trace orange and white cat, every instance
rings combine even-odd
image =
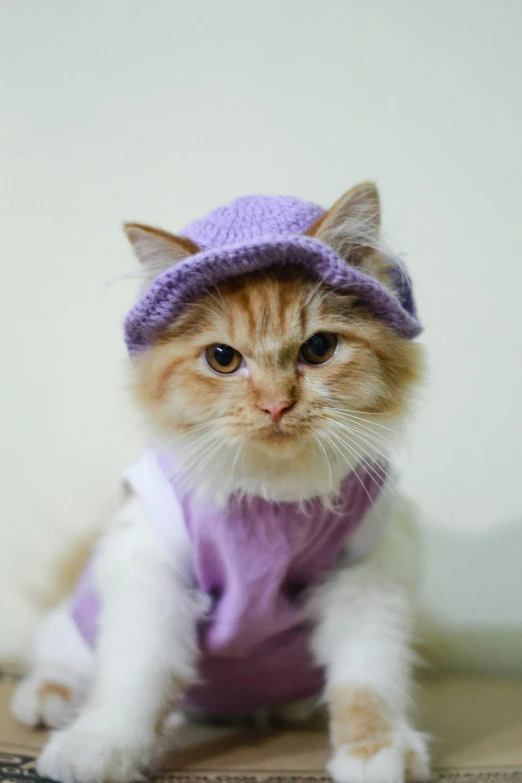
[[[198,293],[148,342],[130,353],[135,391],[155,442],[175,453],[181,490],[210,501],[218,514],[233,497],[259,499],[278,508],[290,504],[311,516],[309,501],[324,504],[323,522],[336,518],[336,498],[353,475],[371,498],[361,520],[342,544],[331,565],[291,598],[310,627],[309,655],[323,674],[323,696],[328,709],[333,753],[327,769],[337,783],[392,783],[429,779],[426,738],[412,727],[412,619],[419,568],[415,519],[395,493],[392,462],[396,436],[407,416],[413,392],[422,375],[421,347],[396,327],[372,297],[376,285],[394,296],[391,261],[380,249],[380,208],[376,187],[368,182],[353,189],[304,228],[303,253],[325,247],[355,271],[359,286],[350,293],[295,263],[274,264],[226,278]],[[147,497],[135,488],[132,476],[127,483],[128,495],[97,548],[94,578],[100,603],[95,650],[85,640],[74,621],[71,597],[44,618],[37,632],[31,672],[19,686],[13,700],[13,712],[24,724],[56,727],[38,762],[38,773],[64,783],[132,782],[151,766],[162,722],[200,682],[201,628],[222,598],[194,580],[194,532],[187,528],[184,503],[173,506],[168,526],[169,552],[151,522]],[[187,268],[205,249],[200,241],[131,223],[126,232],[149,278],[145,290],[157,291],[164,270]],[[141,467],[157,480],[158,491],[169,493],[170,485],[156,473],[149,453]],[[289,704],[266,704],[273,714],[287,715]],[[270,239],[262,247],[281,247]],[[136,323],[143,327],[145,308]]]

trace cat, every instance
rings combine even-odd
[[[179,706],[208,715],[231,715],[263,708],[283,716],[323,698],[328,710],[332,756],[326,768],[337,783],[389,783],[429,779],[426,736],[412,727],[412,618],[419,568],[415,518],[406,505],[398,502],[392,463],[394,438],[406,419],[423,372],[422,347],[412,339],[420,331],[407,272],[381,249],[380,200],[374,183],[364,183],[348,191],[326,212],[312,203],[283,197],[245,197],[189,225],[180,237],[141,224],[126,224],[126,232],[146,274],[143,290],[125,325],[134,391],[149,428],[151,442],[138,462],[124,475],[126,498],[112,519],[73,595],[43,619],[36,635],[31,671],[15,692],[12,711],[24,724],[56,727],[36,764],[40,774],[64,783],[132,782],[151,766],[163,722]]]

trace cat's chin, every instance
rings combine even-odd
[[[251,442],[264,451],[268,451],[272,453],[281,453],[281,451],[290,452],[299,448],[303,441],[303,437],[302,433],[298,433],[291,431],[273,428],[256,434],[251,437]]]
[[[282,454],[288,455],[293,451],[297,451],[304,447],[309,448],[308,442],[310,433],[308,428],[301,426],[282,424],[275,424],[275,425],[264,427],[248,435],[250,442],[255,448],[260,449],[264,452],[268,452],[276,456]]]

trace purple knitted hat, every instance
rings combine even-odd
[[[302,235],[325,213],[322,208],[312,203],[289,197],[252,196],[239,198],[213,211],[204,218],[190,223],[180,234],[196,243],[200,251],[158,275],[148,290],[130,311],[125,321],[125,339],[129,352],[135,353],[151,345],[182,312],[184,308],[215,285],[235,276],[272,267],[291,265],[301,267],[338,292],[357,295],[373,314],[403,337],[414,338],[422,330],[416,314],[410,281],[401,266],[392,265],[390,269],[395,295],[362,271],[350,265],[331,248],[316,238]]]

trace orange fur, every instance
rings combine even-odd
[[[177,245],[189,254],[194,254],[198,252],[199,248],[193,241],[186,237],[175,235],[156,227],[130,222],[126,222],[124,227],[128,237],[131,238],[132,232],[138,232],[143,233],[160,238],[166,242]]]
[[[381,215],[380,200],[376,185],[371,182],[364,182],[352,188],[336,201],[332,208],[319,218],[308,230],[305,234],[329,242],[330,231],[348,214],[359,211],[366,215],[367,226],[373,228],[377,236],[380,227]],[[372,247],[354,244],[349,251],[349,255],[346,260],[351,264],[363,268],[366,272],[380,281],[384,285],[390,288],[390,280],[388,274],[388,264],[385,258]]]
[[[386,705],[381,698],[367,689],[353,687],[349,685],[338,686],[329,693],[329,703],[331,719],[330,726],[331,737],[334,748],[345,744],[350,745],[350,753],[365,759],[369,758],[382,748],[390,745],[389,733],[391,729],[391,724]]]
[[[364,431],[377,441],[368,425],[394,423],[406,413],[411,394],[422,373],[420,346],[399,336],[371,314],[359,299],[330,290],[300,268],[275,269],[243,275],[217,286],[189,306],[154,345],[133,359],[134,385],[138,401],[156,432],[186,454],[186,464],[179,465],[195,484],[197,471],[217,454],[224,465],[228,457],[241,454],[242,487],[251,486],[253,473],[276,481],[292,457],[293,477],[305,486],[307,472],[313,471],[322,494],[335,490],[332,476],[328,487],[320,476],[333,460],[339,469],[368,454],[373,448]],[[388,260],[377,251],[380,220],[379,196],[373,183],[364,183],[348,192],[307,233],[328,243],[351,264],[356,264],[388,286]],[[161,254],[176,259],[180,250],[180,238],[132,223],[127,230],[137,232],[131,242],[148,242],[137,253],[143,260],[150,256],[155,263]],[[302,345],[317,332],[333,332],[339,344],[330,362],[311,366],[299,358]],[[205,359],[205,349],[215,344],[227,344],[245,358],[238,372],[225,375],[210,369]],[[358,435],[357,452],[346,439],[344,452],[338,448],[355,420],[342,417],[356,413],[363,426]],[[273,421],[266,411],[284,403],[284,414]],[[161,252],[149,240],[155,232]]]
[[[305,233],[305,235],[316,237],[322,233],[327,225],[334,221],[347,203],[357,203],[360,201],[368,201],[369,197],[374,214],[374,223],[378,227],[380,223],[380,201],[377,189],[374,183],[367,181],[359,184],[353,187],[343,194],[328,211],[323,214]]]
[[[241,479],[232,491],[250,491],[250,474],[261,475],[261,491],[277,489],[284,479],[297,478],[306,489],[301,495],[298,482],[290,488],[291,497],[307,497],[306,488],[318,486],[322,495],[333,492],[332,463],[351,470],[369,454],[387,456],[373,444],[387,450],[381,431],[372,430],[372,424],[394,425],[406,415],[413,390],[422,376],[422,352],[418,344],[401,337],[375,317],[357,297],[344,295],[327,287],[300,268],[272,269],[240,276],[217,286],[189,306],[153,346],[133,358],[134,385],[138,401],[157,433],[171,442],[186,473],[202,482],[215,473],[225,485],[241,454]],[[380,205],[377,190],[371,182],[350,190],[306,233],[329,244],[350,263],[389,287],[388,260],[379,251]],[[350,754],[365,761],[392,744],[392,717],[384,700],[370,690],[347,685],[335,687],[328,695],[331,718],[331,736],[334,747],[347,746]],[[329,361],[312,366],[303,361],[302,345],[320,331],[336,335],[337,349]],[[213,371],[204,359],[207,347],[225,343],[245,358],[236,373],[224,374]],[[286,407],[280,420],[267,415],[267,402],[283,401]],[[330,482],[314,475],[325,462],[330,471]],[[408,775],[412,774],[415,757],[407,757]],[[347,446],[346,454],[338,444]]]
[[[275,271],[244,276],[219,287],[216,293],[203,297],[195,308],[190,308],[161,341],[135,360],[135,384],[139,401],[161,432],[175,435],[178,431],[209,421],[221,422],[226,433],[251,435],[268,434],[266,416],[256,405],[265,396],[289,398],[295,405],[282,420],[282,430],[297,437],[313,423],[319,426],[326,399],[331,406],[377,414],[400,414],[404,412],[412,388],[420,377],[421,369],[420,349],[416,344],[402,339],[350,299],[320,287],[298,270],[288,270],[284,273]],[[300,347],[307,338],[317,331],[332,331],[339,335],[340,343],[336,357],[327,365],[297,370],[297,359]],[[221,376],[211,372],[202,357],[205,347],[213,343],[227,343],[249,360],[251,371],[248,378],[241,375]]]
[[[70,702],[72,695],[71,689],[61,684],[52,682],[45,682],[39,687],[38,695],[41,703],[47,696],[54,695],[59,697],[66,702]]]
[[[375,756],[377,752],[392,745],[391,739],[384,740],[373,742],[366,742],[350,747],[349,754],[363,760],[367,761]]]

